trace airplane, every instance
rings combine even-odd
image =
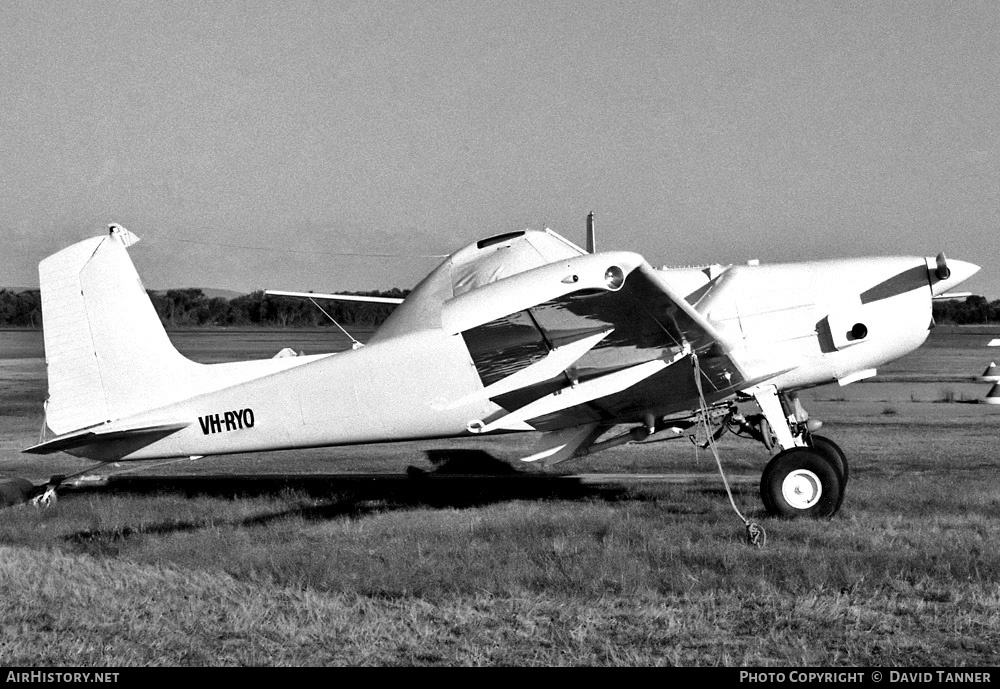
[[[626,443],[693,434],[702,427],[710,441],[728,430],[763,443],[773,454],[761,473],[760,496],[769,516],[828,519],[840,510],[849,476],[848,460],[835,442],[815,433],[820,424],[804,410],[795,392],[826,383],[848,384],[875,375],[877,368],[920,347],[932,326],[931,302],[980,270],[978,266],[943,256],[854,258],[768,265],[758,264],[655,269],[637,252],[595,250],[592,233],[584,250],[551,230],[519,230],[481,239],[451,254],[413,289],[364,345],[347,351],[205,365],[187,359],[171,345],[127,253],[139,237],[114,223],[105,234],[76,243],[44,259],[39,265],[48,383],[45,423],[54,436],[23,451],[40,454],[63,452],[104,463],[426,439],[467,438],[526,431],[538,433],[536,446],[522,460],[553,464]],[[748,403],[760,413],[742,413]]]

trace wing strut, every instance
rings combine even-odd
[[[273,290],[265,290],[264,295],[307,298],[318,309],[347,337],[352,341],[352,349],[359,349],[365,345],[357,340],[324,309],[318,304],[315,298],[338,300],[399,304],[403,300],[397,299],[370,297],[354,297],[350,295],[340,295],[318,294],[303,292],[293,292]]]
[[[339,329],[352,341],[352,349],[358,349],[364,346],[361,342],[357,340],[344,328],[327,312],[313,299],[310,296],[309,300]]]

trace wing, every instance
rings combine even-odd
[[[729,355],[730,347],[721,334],[681,296],[674,292],[639,255],[623,252],[574,257],[505,279],[454,298],[443,310],[443,325],[451,332],[461,334],[484,387],[482,393],[502,409],[496,415],[470,423],[470,430],[480,432],[531,428],[548,431],[591,424],[628,423],[699,407],[699,398],[691,356],[697,353],[704,392],[709,402],[729,396],[746,384],[746,378]]]
[[[364,302],[397,305],[402,304],[404,298],[398,298],[380,297],[361,295],[302,292],[276,290],[264,290],[265,295],[327,300]]]

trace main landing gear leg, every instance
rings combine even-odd
[[[800,433],[796,435],[793,433],[782,401],[775,386],[764,386],[753,391],[754,398],[761,410],[770,428],[771,433],[775,436],[778,445],[784,450],[805,445]]]
[[[769,515],[787,518],[808,517],[818,519],[830,518],[836,514],[842,504],[847,478],[847,463],[842,451],[831,441],[821,436],[812,435],[803,423],[795,422],[794,427],[785,409],[784,401],[775,386],[764,386],[752,392],[781,451],[772,458],[763,471],[760,487],[761,499]]]

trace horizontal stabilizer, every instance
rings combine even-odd
[[[61,435],[40,444],[27,448],[22,452],[36,454],[48,454],[72,449],[89,445],[126,439],[135,440],[148,437],[150,442],[175,432],[190,425],[190,421],[147,423],[131,427],[123,426],[119,424],[106,424],[102,426],[92,427]]]

